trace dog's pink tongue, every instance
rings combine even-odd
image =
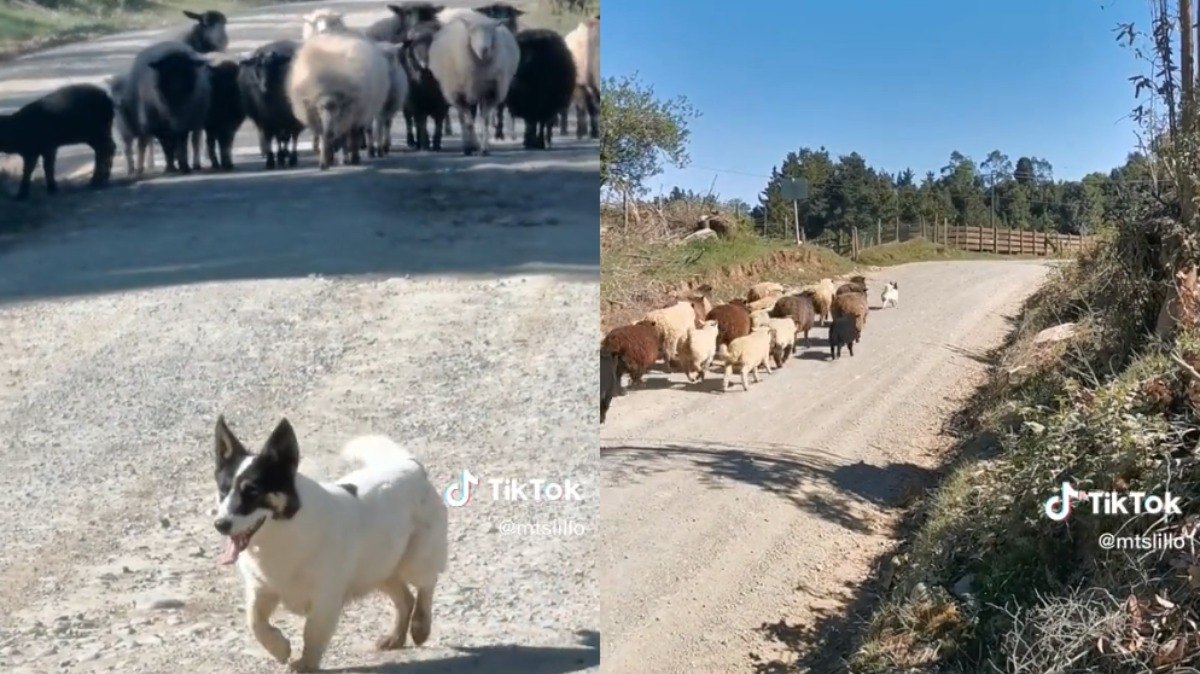
[[[230,565],[236,562],[240,553],[240,550],[231,536],[226,539],[227,543],[224,553],[218,560],[218,564],[223,565]]]

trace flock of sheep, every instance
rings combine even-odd
[[[780,283],[762,282],[751,287],[746,296],[715,307],[710,300],[711,288],[704,287],[699,292],[666,307],[650,311],[639,322],[611,329],[600,346],[601,391],[600,422],[604,423],[612,397],[623,392],[621,380],[626,373],[636,385],[656,362],[662,360],[669,371],[683,371],[689,383],[701,383],[716,358],[722,359],[724,368],[723,390],[729,390],[731,374],[739,372],[744,390],[749,390],[747,374],[759,383],[758,368],[764,368],[768,374],[788,361],[801,334],[809,347],[809,334],[817,321],[828,328],[831,359],[839,359],[844,346],[853,357],[853,345],[860,341],[869,313],[866,278],[856,275],[840,285],[828,278],[798,289],[785,289]],[[884,306],[894,306],[898,298],[898,285],[890,282],[884,292]]]
[[[523,11],[503,2],[476,8],[449,8],[425,2],[386,5],[393,14],[360,32],[347,26],[339,12],[320,9],[306,16],[301,40],[273,40],[241,58],[227,54],[226,16],[217,11],[183,13],[195,23],[180,38],[150,45],[137,54],[128,71],[108,78],[109,92],[90,84],[67,85],[0,119],[0,152],[19,154],[24,163],[18,199],[28,196],[32,172],[41,158],[48,192],[55,192],[54,165],[58,147],[86,143],[96,154],[91,186],[102,186],[109,178],[116,147],[111,135],[114,125],[122,141],[129,174],[143,177],[147,148],[153,169],[155,140],[162,147],[168,173],[199,170],[202,133],[212,169],[232,170],[232,140],[247,117],[259,129],[260,149],[268,169],[297,165],[299,134],[308,128],[322,170],[330,168],[339,150],[344,164],[359,164],[361,149],[373,158],[390,153],[393,117],[404,113],[407,146],[420,150],[440,150],[443,133],[451,134],[450,110],[455,109],[463,136],[463,154],[489,153],[489,122],[502,140],[504,112],[525,121],[524,148],[547,149],[556,123],[565,134],[568,108],[575,107],[578,137],[598,138],[599,92],[599,15],[586,20],[564,37],[549,29],[517,29]],[[432,141],[427,124],[434,121]]]

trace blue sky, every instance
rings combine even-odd
[[[1120,21],[1146,28],[1149,15],[1146,0],[1010,0],[1003,2],[928,0],[799,0],[746,4],[692,0],[603,0],[602,76],[637,73],[664,98],[684,94],[703,114],[691,123],[690,169],[669,168],[651,184],[655,190],[677,185],[706,193],[716,174],[715,190],[724,198],[739,197],[753,204],[765,183],[764,176],[792,149],[826,146],[834,157],[857,150],[873,166],[894,172],[910,166],[919,176],[944,166],[955,149],[981,162],[989,151],[999,148],[1014,161],[1023,154],[1044,157],[1052,163],[1056,179],[1071,179],[1119,165],[1137,142],[1128,115],[1135,103],[1129,77],[1145,70],[1129,49],[1117,44],[1114,29]]]

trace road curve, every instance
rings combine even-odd
[[[889,542],[888,529],[897,504],[928,479],[940,426],[984,367],[976,358],[998,343],[1010,326],[1006,319],[1046,276],[1045,263],[1020,261],[920,262],[872,274],[870,304],[877,308],[883,279],[899,281],[900,308],[871,311],[864,336],[854,355],[830,363],[823,327],[813,330],[813,346],[760,383],[721,394],[719,374],[699,386],[685,386],[682,375],[649,374],[646,387],[614,400],[601,434],[601,588],[602,673],[749,672],[752,660],[790,663],[795,659],[761,634],[763,623],[803,620],[841,604],[847,588],[864,580],[867,563]]]

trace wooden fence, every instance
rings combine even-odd
[[[860,231],[844,231],[830,232],[809,242],[830,248],[844,256],[855,258],[862,249],[873,246],[906,241],[920,237],[950,247],[966,251],[1001,254],[1064,257],[1075,254],[1093,244],[1094,236],[1088,236],[995,227],[967,227],[951,226],[944,221],[936,223],[889,224],[881,223]]]

